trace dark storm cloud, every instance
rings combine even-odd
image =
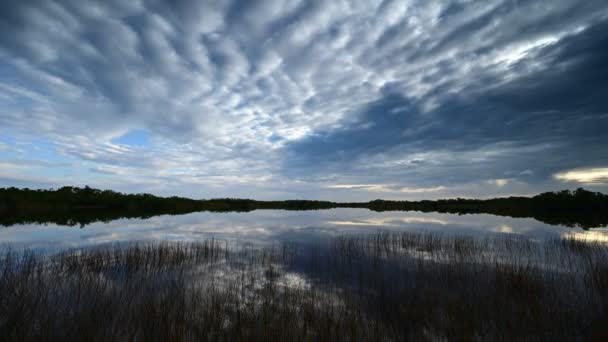
[[[369,164],[375,155],[385,154],[400,158],[436,150],[451,154],[447,165],[430,169],[418,160],[397,166],[406,173],[417,167],[433,182],[451,180],[455,182],[463,182],[492,177],[511,169],[536,170],[532,178],[529,171],[516,176],[529,180],[535,178],[540,181],[560,170],[608,162],[607,136],[608,126],[608,63],[608,21],[601,21],[582,31],[565,38],[555,44],[543,48],[529,57],[518,62],[514,69],[527,70],[540,63],[538,69],[508,82],[494,76],[456,94],[436,94],[440,106],[428,112],[421,109],[419,101],[391,93],[390,87],[386,87],[383,98],[372,102],[360,111],[357,122],[344,129],[317,133],[288,146],[290,157],[285,167],[288,171],[303,168],[310,172],[332,172],[345,169],[356,174],[358,163]],[[493,146],[502,151],[476,165],[471,163],[471,155],[484,153],[484,146],[491,150]],[[441,159],[428,162],[443,163]]]

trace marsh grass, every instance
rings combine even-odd
[[[546,241],[534,241],[524,237],[505,235],[477,238],[427,233],[379,233],[366,236],[340,236],[325,242],[307,245],[283,244],[265,248],[234,248],[222,242],[136,244],[127,246],[111,246],[46,255],[28,251],[5,251],[0,258],[0,340],[5,341],[85,341],[209,340],[214,341],[259,340],[269,341],[402,340],[424,341],[449,340],[459,341],[516,340],[550,341],[569,340],[604,340],[608,335],[608,246],[600,242],[582,241],[569,237]]]

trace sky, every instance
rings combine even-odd
[[[0,187],[56,188],[67,185],[198,198],[235,197],[262,199],[320,199],[344,201],[508,196],[582,187],[608,193],[608,1],[602,0],[469,0],[285,1],[113,0],[1,0],[0,5]]]

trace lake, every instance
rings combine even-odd
[[[568,235],[592,239],[608,239],[608,229],[600,227],[586,231],[578,228],[546,224],[531,218],[515,218],[482,214],[457,215],[453,214],[413,212],[376,212],[365,209],[339,208],[324,210],[296,211],[276,210],[257,210],[249,212],[200,212],[182,215],[163,215],[145,219],[119,219],[107,223],[99,222],[82,227],[51,224],[34,224],[16,225],[0,228],[0,244],[14,248],[28,248],[51,251],[118,243],[161,241],[196,241],[214,238],[227,241],[232,245],[270,245],[274,243],[289,241],[298,242],[317,242],[333,236],[348,234],[366,234],[385,230],[396,231],[432,232],[484,237],[490,234],[520,234],[536,239],[548,239]]]
[[[532,218],[517,218],[479,214],[455,214],[408,211],[375,211],[351,208],[306,211],[258,210],[247,212],[197,212],[181,215],[163,215],[142,219],[122,219],[85,225],[23,224],[0,227],[0,304],[0,340],[58,340],[262,340],[266,341],[313,340],[522,340],[538,336],[538,340],[598,340],[607,333],[608,291],[608,229],[600,227],[588,229],[546,224]],[[63,223],[90,222],[49,215],[50,219]],[[42,220],[38,217],[20,217],[21,222]]]

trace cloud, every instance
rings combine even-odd
[[[446,187],[440,186],[425,188],[419,188],[401,187],[397,185],[391,184],[337,184],[325,186],[328,189],[340,189],[359,190],[372,192],[385,193],[423,193],[440,191],[446,189]]]
[[[607,86],[608,6],[605,1],[542,0],[436,1],[236,1],[150,0],[128,1],[26,0],[0,4],[0,126],[4,135],[48,140],[47,158],[70,159],[75,179],[136,190],[148,186],[165,191],[222,193],[219,177],[223,177],[225,194],[276,195],[313,197],[328,194],[326,184],[381,184],[376,190],[402,195],[430,193],[440,196],[469,185],[470,191],[518,191],[519,181],[539,190],[554,186],[553,173],[593,165],[607,158],[603,134],[608,127]],[[488,179],[517,179],[503,186],[485,183]],[[146,132],[144,143],[134,144],[132,132]],[[364,195],[360,188],[351,188],[353,196]],[[3,148],[0,161],[12,158]]]
[[[492,180],[488,180],[487,183],[491,184],[500,188],[501,188],[507,185],[510,181],[509,179],[494,179]]]
[[[499,79],[492,70],[489,80],[479,76],[477,86],[458,93],[436,94],[437,103],[432,110],[426,110],[423,102],[414,98],[402,96],[392,85],[384,87],[384,97],[369,103],[359,113],[358,120],[340,129],[322,131],[289,145],[290,156],[285,167],[288,171],[299,168],[305,169],[307,174],[315,172],[330,173],[346,170],[355,182],[361,178],[370,180],[370,173],[375,181],[411,180],[415,185],[461,184],[491,178],[489,184],[500,188],[507,187],[510,178],[529,183],[546,182],[557,170],[596,163],[606,158],[604,131],[608,126],[608,108],[602,92],[607,90],[606,82],[599,79],[608,76],[608,71],[600,60],[606,55],[607,23],[602,22],[541,48],[517,63],[517,68],[524,71],[522,76]],[[581,89],[572,90],[572,81],[581,84]]]
[[[566,182],[576,182],[586,184],[608,184],[608,168],[589,168],[585,169],[570,170],[558,173],[554,177],[558,180]]]

